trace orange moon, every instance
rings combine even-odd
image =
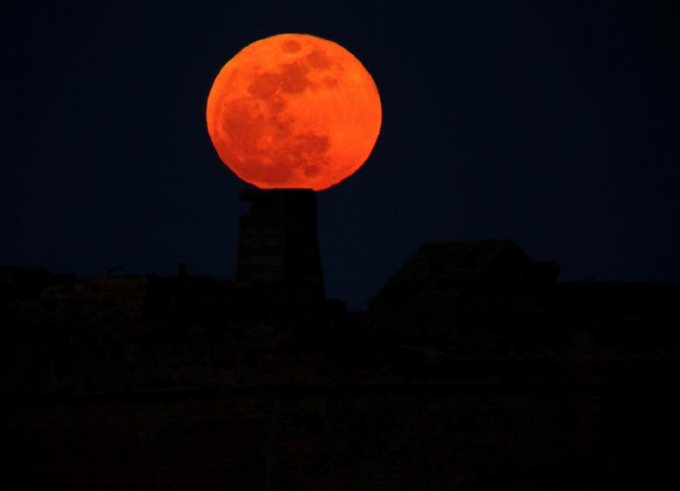
[[[371,76],[358,59],[338,44],[315,36],[300,34],[282,34],[256,41],[243,49],[224,65],[215,80],[208,96],[206,115],[209,135],[220,158],[238,177],[260,188],[309,188],[319,191],[334,185],[351,175],[365,163],[375,144],[381,127],[382,111],[378,90]]]

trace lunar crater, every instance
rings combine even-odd
[[[285,52],[290,53],[294,53],[300,51],[302,45],[298,42],[293,40],[287,40],[282,43],[282,50]]]
[[[327,69],[333,65],[332,61],[326,53],[322,51],[317,49],[312,52],[305,57],[310,66],[316,69],[323,70]]]

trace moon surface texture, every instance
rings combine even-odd
[[[256,41],[243,49],[227,62],[214,81],[207,101],[207,122],[209,135],[221,160],[240,178],[260,188],[309,188],[319,191],[334,185],[351,175],[366,162],[375,144],[381,127],[382,111],[378,90],[371,76],[358,59],[338,44],[315,36],[299,34],[282,34]]]

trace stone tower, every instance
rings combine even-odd
[[[325,299],[323,277],[317,238],[317,217],[316,192],[305,189],[276,189],[272,190],[250,189],[241,193],[241,199],[250,203],[250,210],[240,218],[240,227],[236,279],[236,286],[243,294],[243,310],[252,309],[257,312],[277,315],[284,311],[293,311],[307,308]]]

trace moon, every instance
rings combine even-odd
[[[329,188],[356,172],[367,160],[373,149],[379,134],[382,120],[382,111],[380,97],[374,80],[358,59],[339,44],[315,36],[303,34],[280,34],[254,42],[243,49],[224,65],[215,80],[208,96],[206,114],[209,136],[222,162],[243,180],[260,188],[310,188],[317,191]]]

